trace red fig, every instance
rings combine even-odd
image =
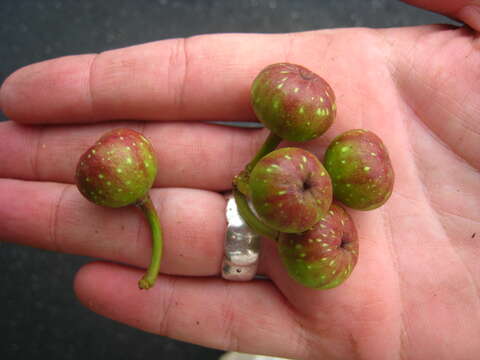
[[[149,191],[155,179],[157,172],[157,166],[155,153],[151,144],[144,136],[134,130],[121,128],[113,130],[105,134],[79,158],[76,173],[76,184],[82,195],[95,204],[115,208],[131,205],[135,205],[141,208],[149,222],[152,234],[152,260],[146,274],[139,282],[139,288],[147,289],[153,286],[158,274],[162,250],[162,233],[158,217],[154,206],[149,196]]]
[[[336,114],[335,96],[333,90],[324,79],[302,66],[288,63],[279,63],[268,66],[259,73],[252,84],[251,93],[251,101],[255,114],[264,126],[281,138],[292,141],[304,141],[312,139],[322,134],[331,126]]]
[[[371,131],[360,129],[354,129],[335,137],[327,149],[324,160],[324,164],[332,179],[334,195],[335,199],[352,208],[360,210],[369,210],[377,208],[385,203],[392,193],[394,181],[394,171],[387,150],[379,137]]]
[[[262,158],[253,169],[250,175],[249,183],[252,203],[257,214],[266,224],[275,230],[290,233],[296,233],[305,231],[311,228],[321,217],[327,213],[332,201],[332,187],[330,177],[321,163],[311,152],[298,148],[283,148],[274,151]]]
[[[334,203],[326,215],[309,231],[299,234],[281,234],[278,243],[279,252],[283,262],[290,276],[306,287],[325,289],[336,287],[348,278],[356,264],[358,257],[358,238],[356,229],[352,219],[342,207]]]

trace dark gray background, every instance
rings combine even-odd
[[[393,0],[190,0],[150,0],[79,0],[57,1],[28,0],[0,0],[0,83],[15,69],[30,63],[64,55],[96,52],[129,45],[172,37],[180,37],[204,33],[227,32],[289,32],[324,28],[357,26],[382,27],[413,25],[453,21]],[[144,333],[93,314],[78,303],[72,291],[72,281],[77,268],[92,259],[52,253],[0,242],[0,360],[49,358],[72,359],[217,359],[223,352]],[[0,120],[6,119],[1,113]]]

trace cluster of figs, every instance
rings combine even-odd
[[[252,230],[277,242],[280,256],[290,276],[306,287],[324,289],[338,286],[350,275],[358,259],[358,235],[353,221],[342,205],[359,210],[369,210],[377,208],[386,202],[392,191],[395,176],[387,150],[379,137],[370,131],[362,129],[350,130],[334,138],[327,149],[322,163],[313,153],[297,147],[277,148],[282,140],[301,142],[311,140],[321,135],[330,127],[336,116],[335,93],[324,79],[300,65],[279,62],[266,67],[256,76],[251,89],[251,102],[256,116],[271,132],[257,154],[233,180],[233,191],[240,213]],[[157,174],[157,160],[152,145],[142,134],[131,129],[121,128],[107,132],[82,154],[76,167],[76,184],[81,194],[95,204],[115,208],[133,205],[141,209],[149,222],[152,240],[151,262],[145,274],[138,283],[140,289],[149,289],[154,285],[160,268],[163,245],[162,227],[149,193]]]
[[[288,63],[278,63],[266,67],[256,76],[251,88],[251,103],[258,119],[271,132],[254,158],[234,180],[234,193],[240,213],[252,230],[276,241],[280,256],[290,276],[306,287],[324,289],[336,287],[349,277],[357,262],[359,245],[357,232],[354,222],[343,206],[358,210],[373,210],[384,204],[391,195],[394,182],[394,174],[388,152],[380,138],[371,131],[363,129],[353,129],[336,136],[327,147],[322,163],[313,153],[298,147],[285,147],[276,149],[282,140],[301,142],[311,140],[323,134],[332,124],[336,115],[336,105],[334,91],[324,79],[302,66]]]

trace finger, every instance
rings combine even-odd
[[[185,187],[215,190],[225,190],[231,188],[232,179],[247,164],[266,137],[267,130],[241,129],[237,128],[199,123],[176,123],[146,124],[130,123],[98,124],[87,126],[60,126],[44,128],[36,126],[25,126],[10,122],[0,123],[0,177],[29,180],[74,183],[75,170],[80,155],[96,142],[103,133],[114,127],[126,126],[142,132],[150,139],[155,149],[159,169],[155,185],[163,187]]]
[[[53,183],[31,182],[1,179],[0,184],[0,212],[0,232],[2,240],[44,249],[111,260],[145,268],[150,263],[151,249],[150,231],[147,222],[140,211],[134,207],[115,209],[101,207],[89,202],[81,196],[75,186]],[[159,215],[164,234],[164,252],[161,271],[165,273],[187,275],[207,276],[218,275],[223,255],[223,244],[226,226],[225,213],[225,201],[221,195],[207,191],[183,189],[160,189],[151,191],[151,196]]]
[[[77,275],[75,281],[75,291],[81,302],[92,310],[102,315],[146,331],[180,340],[220,349],[284,356],[295,358],[306,358],[309,350],[300,325],[292,312],[272,283],[265,281],[258,281],[243,283],[226,282],[219,279],[196,279],[161,276],[158,280],[156,286],[146,292],[140,291],[135,287],[136,280],[141,275],[139,271],[116,265],[101,263],[93,263],[82,268]]]
[[[443,14],[465,23],[474,29],[480,32],[480,5],[478,1],[472,0],[403,0],[412,5]]]
[[[250,83],[261,67],[275,61],[283,61],[285,57],[285,48],[289,43],[288,37],[275,35],[250,35],[231,34],[199,36],[187,39],[171,39],[109,51],[96,55],[92,54],[66,57],[45,61],[22,68],[7,78],[0,91],[0,100],[4,113],[10,118],[20,122],[35,123],[85,122],[115,119],[174,120],[251,120],[253,116],[248,105]]]

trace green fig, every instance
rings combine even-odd
[[[320,218],[327,213],[332,201],[332,186],[330,178],[327,172],[315,155],[303,149],[290,147],[276,150],[263,157],[252,170],[249,180],[252,204],[258,216],[269,226],[278,231],[289,233],[296,233],[305,231],[313,227]]]
[[[357,263],[359,245],[357,231],[352,219],[344,209],[334,202],[327,214],[309,231],[299,234],[281,234],[278,241],[278,249],[282,260],[290,276],[304,286],[319,289],[326,289],[336,287],[347,279]]]
[[[98,205],[114,208],[135,205],[141,209],[149,222],[152,236],[152,259],[146,274],[139,282],[139,288],[148,289],[153,286],[158,275],[163,246],[162,231],[157,213],[149,195],[149,191],[153,184],[157,173],[157,165],[155,153],[151,144],[142,134],[130,129],[120,128],[108,132],[104,135],[80,157],[76,171],[76,184],[81,194],[90,201]]]
[[[394,171],[386,148],[380,138],[371,131],[360,129],[353,129],[335,137],[328,147],[324,159],[324,164],[331,177],[333,185],[334,198],[351,208],[359,210],[371,210],[377,208],[385,203],[391,195],[394,182]]]
[[[253,82],[251,89],[251,102],[257,118],[270,130],[281,138],[292,141],[306,141],[314,138],[322,134],[331,126],[336,114],[335,96],[333,90],[324,79],[302,66],[288,63],[279,63],[268,66],[259,73]]]

